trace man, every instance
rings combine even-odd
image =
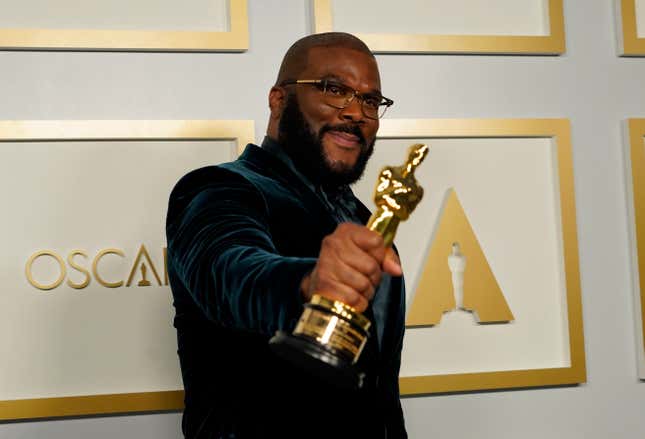
[[[329,33],[308,36],[296,42],[285,55],[276,83],[269,92],[270,120],[262,148],[250,144],[236,162],[196,170],[181,179],[171,194],[167,218],[168,268],[174,299],[180,361],[186,394],[182,428],[187,438],[293,438],[406,438],[399,398],[398,378],[405,312],[402,272],[393,249],[385,247],[381,237],[364,226],[370,213],[353,195],[347,186],[359,178],[372,152],[381,114],[392,102],[381,95],[377,62],[365,44],[349,34]],[[274,356],[267,343],[277,330],[292,331],[306,303],[314,293],[347,303],[374,321],[371,335],[357,366],[367,374],[361,390],[343,390]]]

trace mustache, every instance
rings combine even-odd
[[[353,124],[348,124],[328,125],[328,124],[323,126],[320,130],[319,134],[319,138],[322,139],[323,135],[327,132],[332,131],[336,131],[343,132],[354,135],[358,138],[360,143],[364,147],[368,146],[365,138],[359,127]]]

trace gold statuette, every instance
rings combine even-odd
[[[368,338],[371,321],[353,308],[339,301],[330,300],[315,293],[306,307],[291,335],[279,330],[270,342],[272,348],[279,355],[304,367],[313,370],[317,375],[329,378],[338,385],[346,387],[360,387],[362,383],[362,375],[354,367]],[[388,166],[382,169],[379,175],[374,194],[376,210],[369,220],[367,227],[383,236],[386,247],[391,245],[400,222],[406,220],[418,204],[423,196],[423,190],[418,184],[414,175],[415,168],[423,161],[429,150],[428,145],[416,144],[410,147],[407,160],[402,166]]]

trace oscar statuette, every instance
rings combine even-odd
[[[342,302],[328,299],[318,294],[314,294],[309,302],[304,305],[305,308],[292,334],[279,331],[272,337],[269,343],[273,351],[280,356],[341,387],[361,388],[363,375],[354,367],[369,336],[370,320],[350,306]],[[425,158],[429,149],[427,145],[415,144],[410,147],[406,162],[400,166],[387,166],[381,170],[376,185],[374,196],[376,209],[366,225],[369,229],[378,233],[382,236],[386,247],[391,246],[400,222],[407,219],[420,201],[423,195],[423,190],[417,183],[414,173],[415,169]]]

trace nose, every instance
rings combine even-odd
[[[344,108],[339,110],[339,117],[344,120],[349,121],[356,122],[363,121],[364,117],[362,109],[362,104],[359,98],[353,97],[348,104]]]

